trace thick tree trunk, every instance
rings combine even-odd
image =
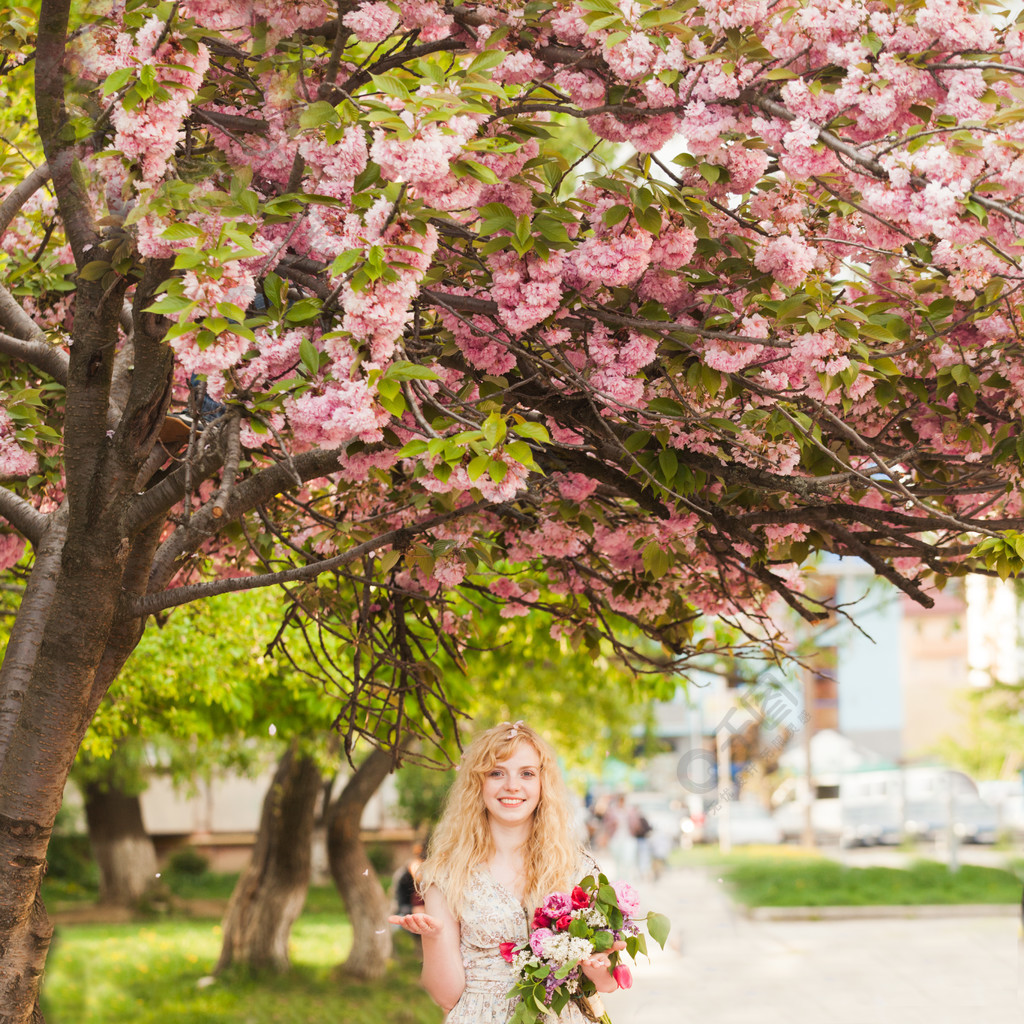
[[[285,970],[289,967],[288,946],[290,931],[304,904],[310,880],[312,862],[311,845],[315,805],[320,789],[320,773],[313,759],[298,753],[294,742],[280,761],[272,784],[264,801],[258,835],[251,862],[240,878],[232,895],[223,924],[223,945],[215,971],[219,972],[234,964],[242,964],[254,970]]]
[[[360,980],[377,980],[384,976],[392,950],[391,932],[387,923],[388,903],[385,892],[367,856],[359,835],[361,817],[366,804],[392,769],[392,755],[375,749],[361,764],[330,808],[327,817],[327,840],[330,871],[347,909],[353,930],[353,946],[349,957],[342,968],[345,973]]]
[[[85,811],[91,848],[100,872],[100,903],[129,907],[136,907],[154,884],[157,865],[156,851],[152,840],[144,829],[139,796],[120,790],[112,780],[97,780],[84,785]]]

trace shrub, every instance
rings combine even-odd
[[[191,846],[186,846],[174,851],[168,859],[167,866],[168,873],[177,875],[200,876],[206,874],[209,868],[209,859]]]

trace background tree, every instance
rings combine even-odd
[[[631,655],[663,664],[703,648],[706,615],[733,617],[759,652],[775,638],[768,603],[778,597],[812,620],[824,609],[801,589],[799,566],[815,547],[860,557],[912,598],[928,604],[928,577],[975,568],[1005,574],[1020,568],[1019,297],[1021,32],[996,26],[965,0],[909,0],[881,10],[851,4],[681,3],[461,4],[187,0],[176,6],[141,0],[70,21],[70,0],[42,0],[35,29],[21,13],[3,32],[26,45],[0,68],[15,93],[33,88],[43,165],[26,149],[5,151],[0,306],[0,513],[8,522],[3,565],[15,564],[26,540],[34,557],[0,677],[0,1022],[31,1020],[50,931],[37,889],[64,782],[90,719],[154,613],[228,590],[293,585],[287,629],[303,629],[344,699],[337,721],[350,752],[360,733],[395,747],[411,727],[439,736],[449,703],[436,658],[462,656],[453,589],[517,615],[545,608],[571,643],[595,649],[624,620],[663,646]],[[630,142],[637,156],[590,176],[564,156],[557,137],[570,117],[607,142]],[[328,664],[329,635],[349,645],[351,666]],[[657,152],[680,131],[688,149],[670,165]]]
[[[147,785],[148,767],[145,763],[145,753],[140,743],[121,741],[115,745],[109,757],[97,760],[80,751],[72,777],[82,793],[87,830],[91,851],[99,872],[99,899],[101,903],[134,908],[156,889],[157,867],[156,848],[144,825],[139,795]]]

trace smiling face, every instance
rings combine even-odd
[[[508,754],[506,759],[498,762],[489,770],[484,773],[482,781],[482,795],[485,808],[492,821],[508,825],[517,825],[530,819],[539,804],[541,793],[540,755],[533,745],[527,742],[521,742]]]

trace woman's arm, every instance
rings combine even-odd
[[[424,912],[391,918],[392,923],[398,924],[422,938],[423,957],[422,982],[430,996],[446,1013],[452,1009],[465,989],[465,976],[460,947],[460,929],[443,896],[436,886],[430,886],[424,896]]]

